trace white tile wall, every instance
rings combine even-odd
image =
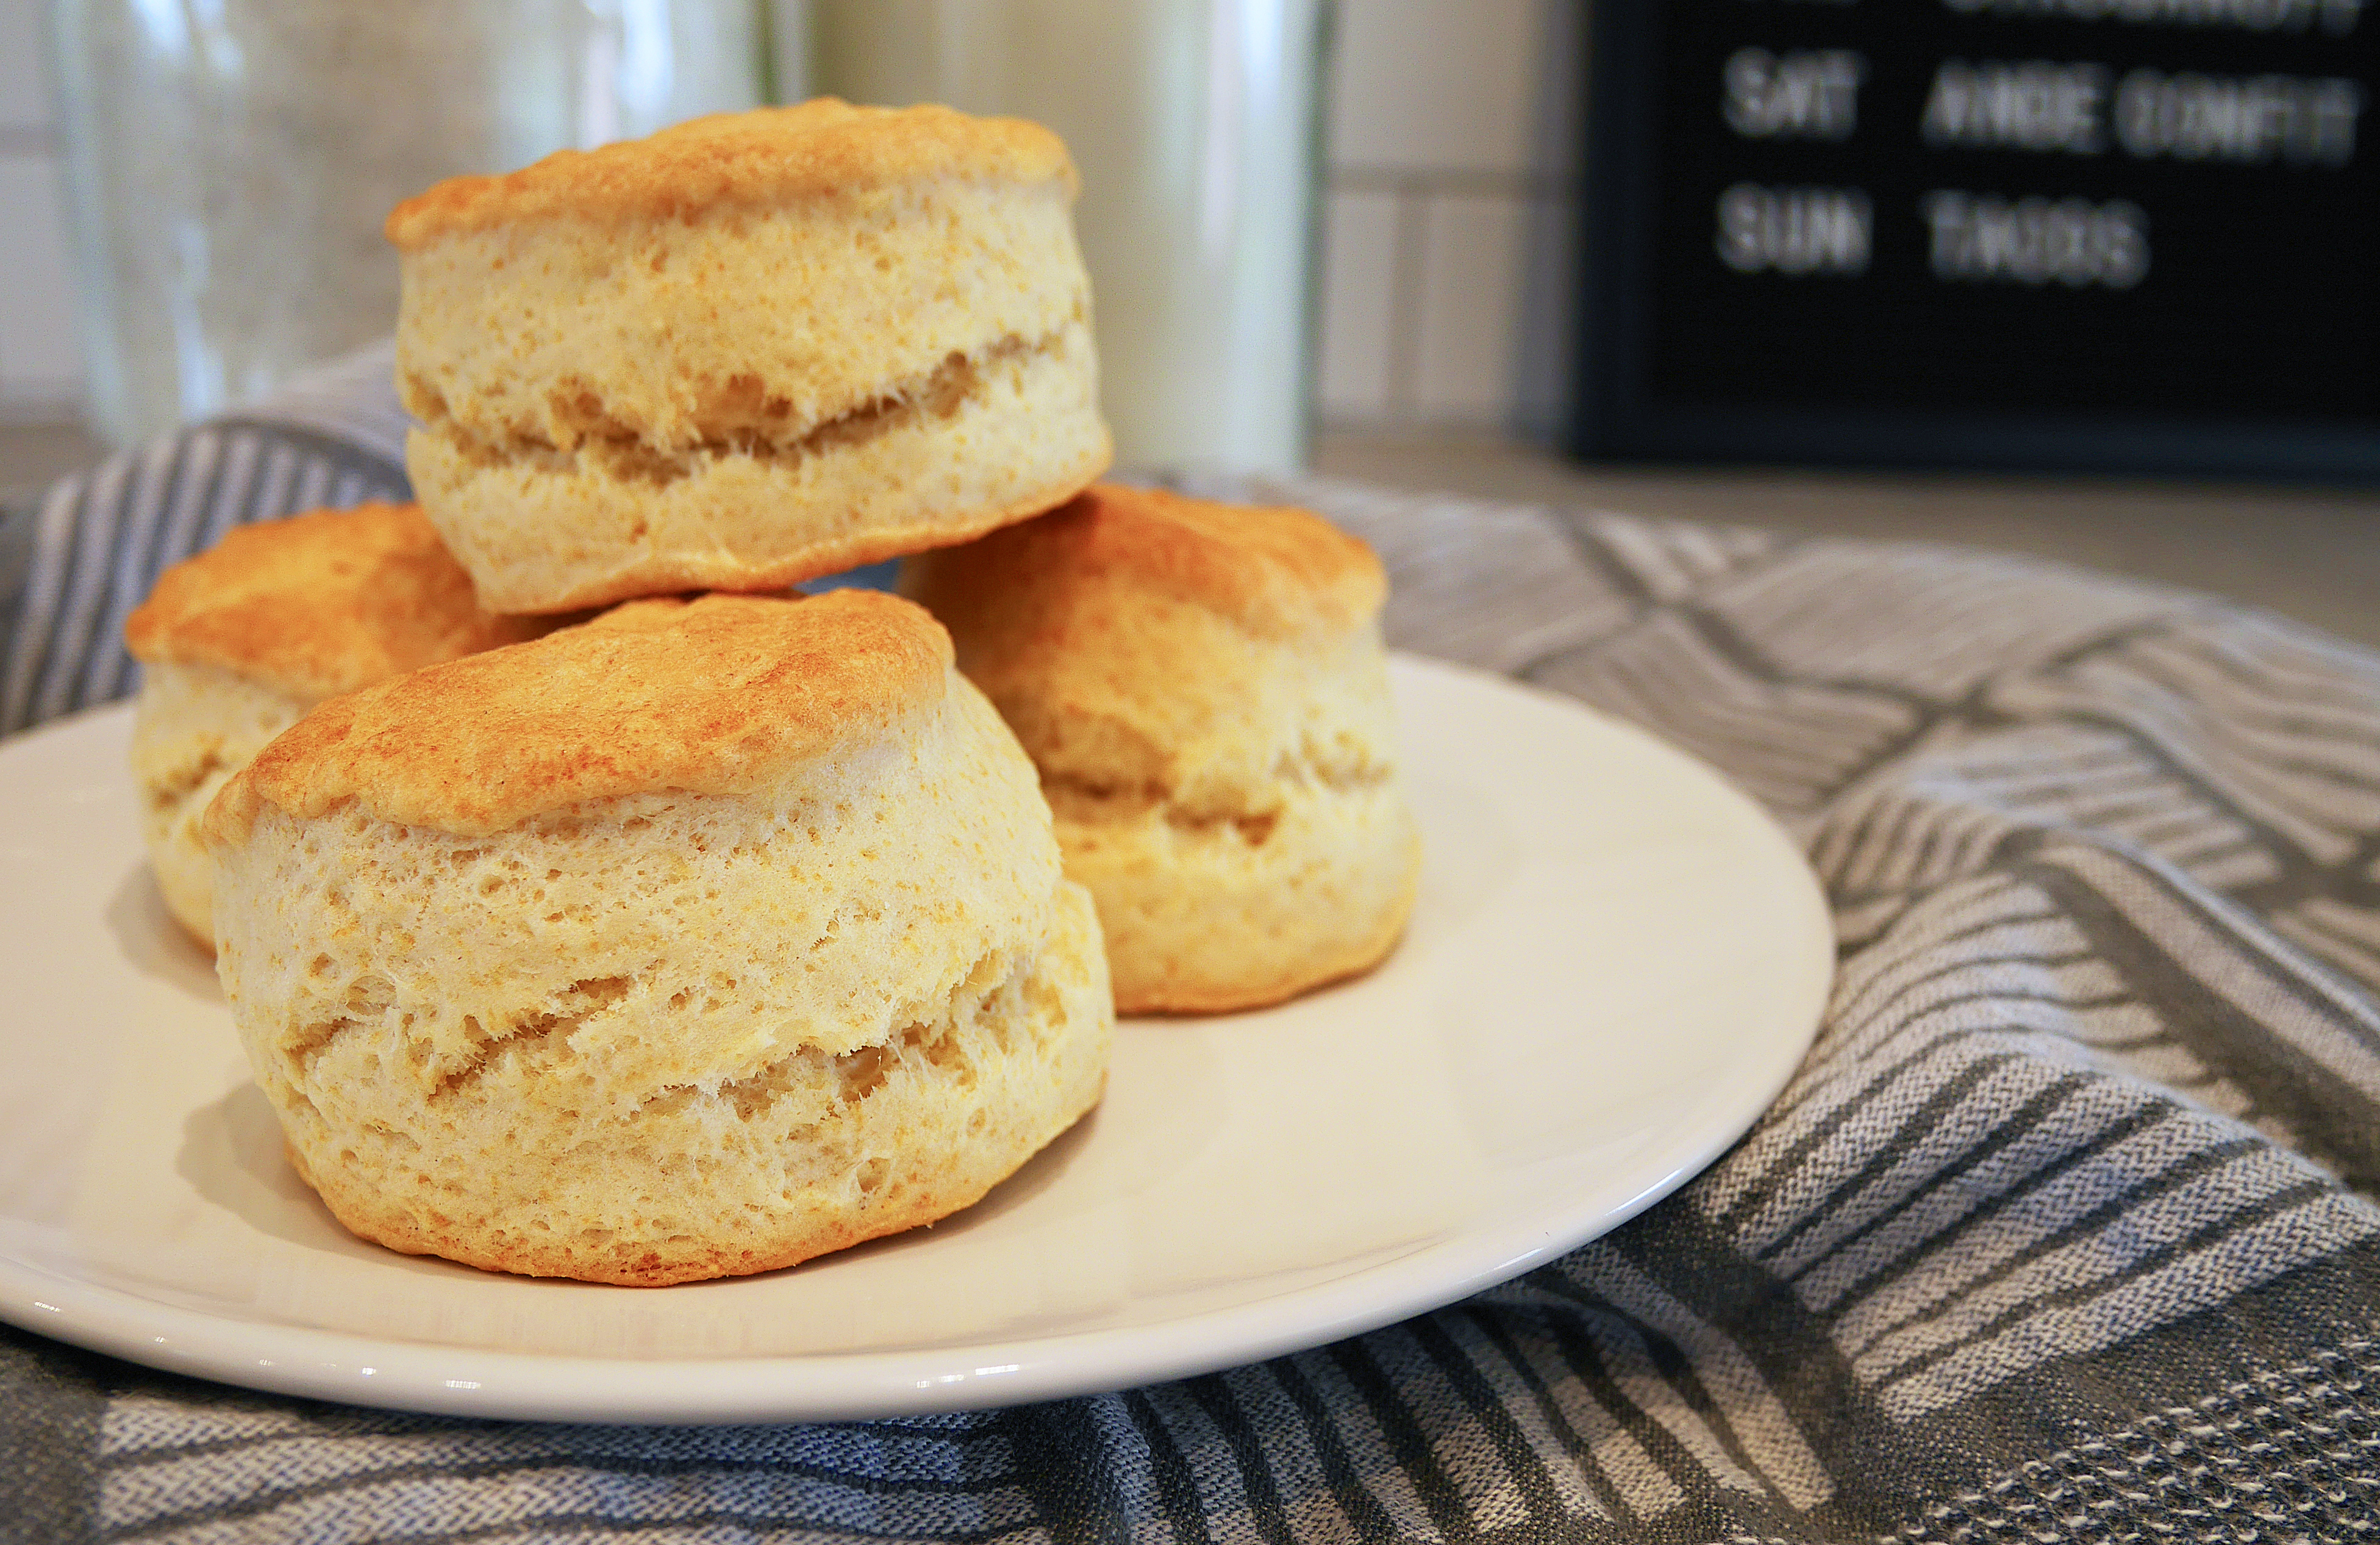
[[[1332,159],[1336,165],[1407,172],[1519,172],[1527,165],[1534,109],[1535,63],[1545,0],[1343,0],[1339,9],[1338,61],[1330,124]]]
[[[79,396],[81,379],[71,278],[55,189],[55,173],[46,157],[13,156],[0,159],[0,382],[6,385],[0,406],[11,418],[71,408]]]
[[[1548,204],[1567,197],[1567,130],[1576,0],[1342,0],[1331,81],[1319,373],[1322,415],[1331,423],[1534,422],[1545,416],[1546,342],[1533,335],[1524,348],[1521,317],[1546,313],[1545,286],[1561,283],[1561,265],[1542,249]],[[35,418],[70,410],[81,375],[72,335],[73,298],[55,190],[55,146],[42,69],[42,0],[0,0],[0,418]]]
[[[1398,255],[1403,201],[1394,194],[1351,190],[1326,193],[1322,241],[1319,406],[1326,417],[1343,420],[1384,418],[1395,404],[1390,383],[1399,371],[1392,346],[1398,338]]]
[[[18,129],[39,128],[47,125],[50,117],[43,62],[45,55],[41,0],[0,0],[0,128]]]
[[[0,0],[0,420],[35,420],[69,415],[79,399],[82,375],[75,332],[74,298],[56,189],[54,142],[45,76],[42,0]]]
[[[1563,212],[1574,196],[1578,0],[1342,0],[1331,78],[1320,352],[1321,415],[1328,424],[1500,424],[1542,432],[1560,413],[1560,298],[1569,284]]]
[[[1512,415],[1516,393],[1514,376],[1521,316],[1522,274],[1530,211],[1525,201],[1509,196],[1443,194],[1428,197],[1424,206],[1415,312],[1405,322],[1415,330],[1410,403],[1415,417],[1432,422],[1500,424]]]

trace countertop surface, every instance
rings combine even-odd
[[[1787,468],[1587,467],[1493,435],[1402,433],[1327,435],[1317,444],[1316,470],[1390,485],[1812,534],[1932,542],[2025,553],[2230,597],[2317,626],[2369,645],[2380,646],[2380,489],[1960,474],[1858,473]]]
[[[1316,470],[1395,486],[1826,535],[1928,541],[2027,553],[2232,597],[2380,648],[2380,490],[2037,477],[1826,472],[1789,468],[1584,467],[1495,434],[1408,432],[1326,433],[1316,444]],[[20,492],[98,457],[103,449],[71,424],[0,424],[0,492]]]

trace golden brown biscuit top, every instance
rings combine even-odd
[[[953,655],[948,635],[918,606],[876,591],[845,590],[799,602],[715,594],[687,603],[639,602],[629,618],[559,631],[536,641],[458,660],[327,701],[276,739],[223,789],[205,815],[204,837],[216,845],[239,844],[266,803],[301,819],[316,819],[351,799],[378,819],[465,835],[488,834],[583,802],[651,792],[730,794],[751,791],[819,754],[880,738],[942,698]]]
[[[417,506],[376,503],[233,528],[214,548],[169,567],[125,625],[128,649],[141,662],[218,666],[289,696],[310,701],[361,687],[423,666],[537,637],[555,625],[553,619],[504,617],[480,608],[469,578]]]
[[[970,116],[935,104],[905,108],[858,107],[827,96],[795,105],[695,118],[639,140],[613,143],[589,152],[562,151],[510,175],[452,177],[397,205],[386,221],[385,235],[400,249],[410,250],[445,236],[560,215],[593,220],[678,219],[713,208],[762,206],[853,189],[957,176],[1022,183],[1062,182],[1070,199],[1077,185],[1064,143],[1053,132],[1023,119]]]
[[[1293,506],[1250,506],[1195,499],[1161,490],[1098,483],[1051,514],[999,531],[966,546],[930,554],[925,564],[929,590],[1110,583],[1161,593],[1217,614],[1258,635],[1287,639],[1318,631],[1340,633],[1375,616],[1386,599],[1386,576],[1371,548],[1314,513]]]
[[[611,606],[588,620],[584,626],[600,630],[651,631],[669,627],[682,620],[686,608],[700,597],[686,595],[665,595],[633,600]],[[767,599],[799,599],[794,596],[779,596]]]

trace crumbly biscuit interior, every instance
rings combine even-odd
[[[1294,787],[1260,825],[1184,826],[1161,809],[1088,820],[1061,818],[1056,828],[1069,876],[1090,888],[1098,904],[1119,1013],[1221,1011],[1266,1004],[1371,967],[1394,944],[1415,903],[1420,841],[1410,809],[1393,783],[1349,794]]]
[[[966,395],[1001,362],[1062,349],[1067,330],[1088,325],[1089,298],[1063,188],[957,180],[861,189],[762,212],[730,209],[636,228],[558,220],[455,236],[405,256],[406,296],[399,325],[400,387],[407,408],[466,457],[540,460],[589,454],[638,479],[682,477],[691,458],[723,453],[789,457],[869,437]]]
[[[1045,662],[962,662],[976,668],[1040,771],[1044,793],[1062,820],[1077,823],[1136,820],[1152,810],[1183,833],[1231,833],[1243,843],[1260,844],[1289,801],[1305,796],[1367,797],[1396,786],[1393,716],[1376,624],[1326,640],[1291,644],[1256,638],[1188,607],[1153,602],[1151,611],[1183,613],[1139,631],[1134,675],[1142,681],[1179,683],[1169,691],[1086,689],[1103,663],[1081,658],[1061,663],[1058,680],[1038,675]]]
[[[1392,713],[1377,632],[1366,626],[1319,647],[1294,648],[1219,629],[1208,646],[1244,650],[1250,670],[1211,669],[1248,705],[1245,719],[1215,712],[1170,742],[1156,739],[1119,699],[1099,709],[1056,694],[1024,711],[1035,723],[1023,737],[1038,757],[1069,876],[1090,887],[1099,906],[1120,1012],[1226,1009],[1265,1004],[1370,966],[1394,943],[1412,906],[1418,867],[1418,836],[1395,769]]]
[[[212,948],[212,860],[199,837],[199,820],[218,790],[275,736],[303,715],[310,704],[220,666],[156,662],[146,663],[136,709],[131,752],[134,778],[142,797],[144,838],[169,911],[198,941]]]
[[[969,353],[952,351],[926,375],[886,383],[875,397],[849,411],[803,430],[788,426],[783,398],[768,399],[757,413],[732,411],[698,417],[699,438],[674,446],[656,445],[627,421],[603,417],[595,393],[581,394],[588,416],[562,444],[534,432],[515,432],[496,442],[476,438],[445,414],[427,419],[422,434],[443,441],[454,462],[480,471],[516,468],[548,475],[586,476],[657,490],[705,473],[723,459],[784,466],[856,450],[957,420],[967,406],[984,401],[998,383],[1040,367],[1065,366],[1087,351],[1085,327],[1073,322],[1038,340],[1005,336]]]
[[[990,955],[945,998],[881,1042],[838,1053],[803,1045],[734,1080],[666,1086],[629,1109],[605,1109],[612,1092],[570,1044],[575,1029],[619,1004],[617,981],[583,983],[575,1012],[501,1054],[501,1063],[406,1105],[416,1127],[399,1127],[383,1101],[358,1126],[346,1091],[378,1067],[365,1041],[311,1048],[294,1042],[264,1086],[287,1106],[292,1155],[346,1223],[382,1243],[499,1270],[645,1284],[767,1270],[936,1218],[972,1202],[1095,1104],[1103,1085],[1113,1017],[1104,953],[1088,893],[1062,883],[1037,947]],[[518,1105],[525,1086],[535,1086],[544,1102]]]
[[[493,1071],[535,1044],[561,1036],[625,1112],[677,1085],[721,1086],[808,1045],[834,1054],[884,1042],[907,1023],[923,1022],[996,955],[1038,935],[1059,872],[1021,760],[993,754],[981,698],[961,684],[917,716],[915,746],[883,738],[828,754],[764,797],[644,793],[565,809],[489,836],[467,836],[379,820],[351,803],[322,821],[299,821],[263,806],[246,844],[225,858],[226,894],[237,890],[244,926],[225,938],[227,984],[283,1040],[313,1048],[384,1039],[375,1082],[427,1095]]]

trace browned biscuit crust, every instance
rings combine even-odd
[[[326,703],[273,742],[217,798],[206,816],[205,838],[216,845],[239,843],[264,804],[309,820],[348,799],[381,820],[466,835],[495,832],[576,803],[664,789],[722,795],[755,788],[794,763],[868,735],[940,700],[952,648],[944,630],[918,607],[876,591],[844,590],[805,601],[712,595],[682,606],[664,627],[577,628],[431,668]]]
[[[126,625],[127,648],[140,662],[222,668],[285,696],[311,702],[435,663],[538,637],[556,626],[556,620],[498,615],[479,606],[469,578],[417,505],[373,503],[234,528],[215,547],[168,567]]]
[[[1378,612],[1388,591],[1385,572],[1370,548],[1311,512],[1290,506],[1245,506],[1196,499],[1162,490],[1097,483],[1046,517],[992,533],[966,548],[960,569],[921,565],[921,574],[935,576],[930,609],[975,613],[1027,586],[1039,596],[1124,587],[1194,605],[1260,635],[1280,639],[1354,627]]]
[[[818,1228],[793,1244],[758,1249],[720,1242],[684,1241],[668,1247],[650,1245],[636,1254],[602,1256],[568,1244],[540,1245],[515,1236],[492,1247],[485,1231],[468,1226],[439,1228],[414,1211],[392,1208],[374,1186],[352,1184],[340,1171],[317,1173],[296,1145],[285,1142],[285,1156],[341,1224],[360,1237],[402,1254],[436,1257],[502,1274],[565,1278],[633,1287],[658,1287],[777,1271],[862,1243],[932,1223],[978,1201],[1002,1176],[983,1177],[983,1183],[952,1186],[941,1155],[910,1154],[881,1187],[886,1198],[864,1217]]]
[[[510,175],[453,177],[396,206],[386,221],[385,237],[404,251],[447,236],[562,214],[590,220],[676,219],[693,211],[753,206],[920,179],[962,177],[1024,183],[1062,181],[1071,197],[1077,178],[1062,140],[1039,125],[1020,119],[975,117],[936,104],[897,109],[855,106],[832,97],[784,107],[696,118],[639,140],[555,153]]]

